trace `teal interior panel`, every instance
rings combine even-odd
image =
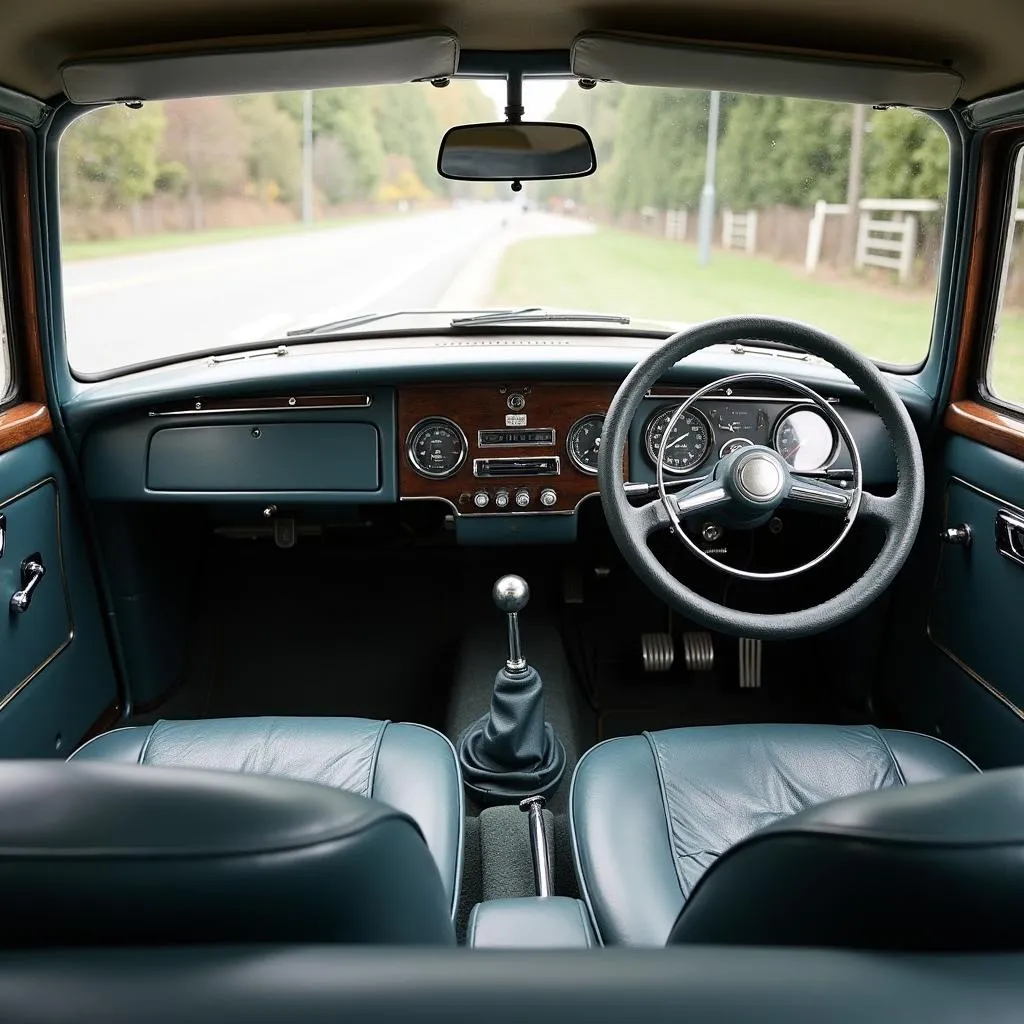
[[[48,438],[42,438],[0,455],[0,503],[7,522],[5,551],[0,556],[0,758],[66,756],[118,696],[117,686],[93,574],[80,523],[64,472]],[[47,571],[26,612],[17,617],[8,610],[11,595],[20,588],[22,559],[39,552]]]
[[[269,423],[174,427],[157,430],[150,440],[147,486],[152,491],[260,492],[267,491],[373,491],[380,487],[380,459],[378,431],[374,425],[366,423]]]
[[[32,485],[22,493],[0,500],[0,512],[5,518],[5,545],[0,560],[0,631],[4,654],[0,671],[0,701],[9,698],[38,674],[70,644],[73,637],[73,624],[61,549],[57,486],[55,480],[49,478]],[[22,565],[31,558],[44,566],[45,574],[32,590],[31,601],[25,612],[17,613],[10,608],[11,596],[22,588]]]
[[[1005,699],[1018,708],[1024,708],[1024,598],[1024,567],[999,554],[995,540],[995,517],[1001,509],[1024,514],[1009,501],[989,493],[955,476],[947,483],[944,526],[969,525],[973,536],[969,547],[944,545],[941,549],[927,628],[932,642],[999,700]]]

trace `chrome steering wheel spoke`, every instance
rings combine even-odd
[[[784,503],[790,507],[821,513],[843,516],[847,515],[856,508],[858,496],[856,490],[847,490],[811,477],[791,473],[791,482]]]

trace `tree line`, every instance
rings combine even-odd
[[[193,205],[195,226],[201,226],[203,201],[224,197],[248,197],[294,205],[300,198],[303,139],[303,94],[294,92],[145,103],[139,110],[117,105],[86,114],[67,129],[60,147],[61,201],[80,210],[120,210],[161,194],[186,199]],[[473,82],[456,82],[441,90],[424,84],[322,90],[313,94],[313,176],[316,194],[326,205],[408,202],[453,195],[452,184],[436,175],[436,150],[444,129],[452,124],[494,118],[494,105]]]
[[[557,103],[552,120],[579,121],[592,131],[600,170],[593,178],[545,185],[545,195],[569,198],[615,215],[645,209],[697,209],[704,180],[709,114],[708,92],[657,88],[631,88],[601,83],[591,91],[570,87]],[[849,104],[811,100],[723,93],[721,97],[716,184],[718,205],[739,210],[780,205],[806,207],[821,199],[834,203],[846,200],[854,107]],[[862,196],[873,198],[945,199],[949,146],[941,128],[925,114],[896,108],[867,111],[861,170]]]

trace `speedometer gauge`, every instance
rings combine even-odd
[[[566,448],[570,459],[576,467],[584,473],[595,476],[598,472],[597,465],[604,422],[603,415],[594,414],[583,417],[575,422],[569,430],[566,441]]]
[[[780,418],[775,427],[773,441],[775,448],[796,472],[815,472],[827,468],[834,459],[837,452],[836,436],[831,425],[820,412],[813,408],[805,407],[792,409]]]
[[[451,420],[443,417],[430,417],[415,424],[409,433],[407,443],[407,455],[414,469],[421,475],[436,479],[446,478],[455,474],[465,461],[468,450],[468,443],[465,435],[459,426]]]
[[[646,428],[645,435],[647,453],[652,462],[657,465],[659,454],[664,442],[664,466],[667,473],[684,474],[691,471],[703,462],[710,450],[711,428],[703,414],[694,410],[685,411],[676,421],[667,440],[665,434],[677,407],[668,407],[653,415]]]

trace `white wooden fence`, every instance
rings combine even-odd
[[[675,241],[682,241],[686,239],[688,222],[688,211],[685,209],[669,210],[665,212],[665,238]]]
[[[854,267],[874,266],[896,270],[899,280],[903,283],[909,279],[917,244],[917,214],[938,211],[941,204],[932,200],[894,199],[865,199],[860,201]],[[820,200],[815,204],[813,217],[809,226],[804,268],[810,273],[815,271],[820,260],[826,218],[830,215],[847,215],[847,204],[830,204]],[[885,214],[889,216],[878,217],[871,214]]]
[[[740,248],[752,255],[756,249],[757,227],[757,214],[756,210],[750,210],[745,213],[735,213],[727,208],[722,215],[722,244],[725,249]]]

